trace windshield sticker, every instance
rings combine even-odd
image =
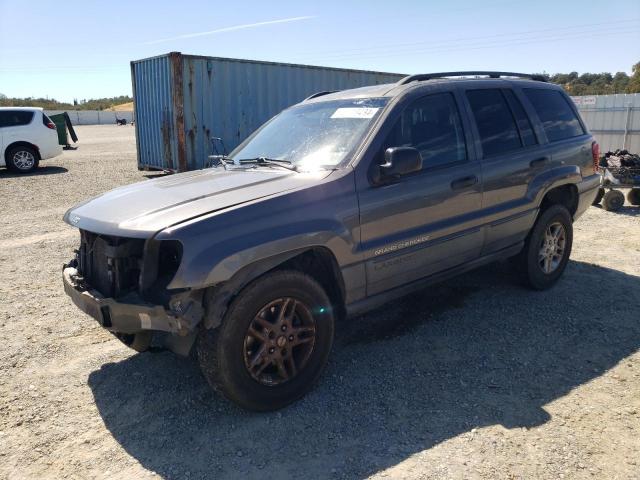
[[[379,109],[380,108],[364,107],[346,107],[342,108],[338,108],[331,116],[331,118],[349,118],[368,119],[372,118]]]

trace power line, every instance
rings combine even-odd
[[[519,32],[504,33],[480,36],[466,37],[460,37],[438,42],[428,41],[424,41],[383,45],[358,48],[354,49],[323,51],[305,51],[303,55],[316,54],[320,54],[320,58],[332,58],[334,53],[338,56],[344,56],[349,54],[358,55],[364,52],[376,52],[388,50],[392,50],[396,52],[404,47],[414,47],[423,45],[427,45],[431,48],[435,48],[439,46],[448,46],[454,43],[458,43],[488,39],[506,37],[514,37],[517,41],[518,37],[529,36],[547,32],[557,32],[560,28],[549,28]],[[570,33],[576,32],[565,32],[572,29],[584,29],[588,27],[598,27],[607,26],[612,29],[614,25],[629,23],[640,22],[640,19],[628,19],[624,20],[567,26],[561,28],[563,32]],[[590,28],[589,32],[595,31]]]
[[[461,50],[474,50],[500,47],[504,48],[508,48],[515,45],[522,45],[569,39],[587,38],[591,37],[595,34],[602,34],[611,33],[617,36],[632,34],[640,35],[639,29],[624,30],[618,29],[593,30],[578,32],[570,32],[563,34],[525,38],[520,38],[480,43],[474,43],[470,45],[455,44],[451,45],[441,44],[441,46],[435,46],[422,48],[402,49],[398,49],[391,51],[386,51],[366,53],[354,53],[321,57],[315,58],[327,60],[358,59],[375,58],[413,54],[426,53],[436,54]]]

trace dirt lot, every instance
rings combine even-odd
[[[60,221],[65,209],[88,197],[126,183],[146,179],[136,168],[133,127],[78,127],[81,148],[47,162],[37,175],[19,177],[0,170],[0,197],[3,205],[0,224],[0,478],[362,478],[366,477],[425,478],[590,478],[605,479],[640,478],[640,209],[629,207],[611,214],[593,206],[576,225],[572,260],[562,281],[553,290],[537,294],[517,286],[506,264],[491,266],[414,295],[339,327],[330,365],[319,386],[303,400],[279,413],[253,414],[239,410],[211,393],[193,360],[178,358],[168,352],[134,354],[74,307],[61,291],[61,265],[71,257],[78,233]]]

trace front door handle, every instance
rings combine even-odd
[[[451,182],[451,188],[454,190],[458,190],[470,187],[476,184],[478,180],[477,176],[473,175],[474,176],[469,176],[458,179]]]
[[[540,167],[546,164],[549,160],[549,158],[545,156],[534,160],[530,162],[530,167],[535,168]]]

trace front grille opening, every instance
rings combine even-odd
[[[104,296],[118,298],[137,289],[141,269],[144,240],[94,234],[86,231],[81,231],[81,244],[78,254],[78,270],[88,284]]]

